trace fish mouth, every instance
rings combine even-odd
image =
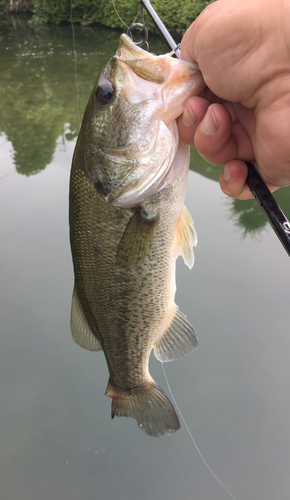
[[[117,61],[126,65],[138,76],[144,80],[159,84],[164,83],[169,71],[168,62],[164,59],[170,57],[169,54],[162,56],[157,56],[149,52],[147,52],[135,45],[131,38],[125,34],[121,34],[119,46],[115,56],[114,56]]]
[[[128,126],[132,128],[132,134],[127,136],[133,141],[128,144],[123,140],[122,147],[114,149],[109,147],[100,149],[100,153],[104,158],[104,163],[110,170],[99,171],[99,177],[93,180],[96,188],[102,196],[109,204],[121,207],[131,207],[142,202],[149,197],[161,190],[167,183],[166,179],[178,149],[179,141],[176,119],[182,112],[186,101],[192,94],[197,95],[205,86],[201,73],[195,63],[189,63],[173,58],[168,54],[157,56],[145,51],[139,47],[126,35],[121,34],[119,46],[116,53],[106,67],[101,77],[104,81],[109,80],[118,90],[120,109],[126,111],[130,108]]]
[[[159,84],[164,82],[169,73],[168,59],[171,59],[176,64],[186,66],[195,72],[200,71],[197,63],[180,60],[171,57],[173,53],[169,53],[158,56],[142,49],[141,47],[137,46],[129,36],[124,33],[120,37],[119,46],[115,56],[114,56],[118,61],[122,61],[126,64],[139,76],[145,80],[154,82]]]
[[[137,104],[144,101],[150,102],[154,108],[154,101],[160,118],[167,124],[176,119],[182,112],[186,101],[192,95],[197,95],[206,87],[201,73],[197,64],[193,62],[189,62],[174,58],[169,53],[157,56],[136,46],[129,36],[121,34],[118,50],[112,60],[118,66],[122,67],[124,78],[124,84],[122,88],[123,97],[131,104]]]
[[[142,58],[140,59],[153,58],[157,56],[143,49],[134,43],[133,40],[126,34],[124,33],[120,35],[119,46],[116,53],[116,57],[129,60],[130,59],[137,59]]]

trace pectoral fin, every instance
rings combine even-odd
[[[165,362],[180,358],[192,352],[198,345],[198,340],[195,332],[193,328],[187,320],[185,315],[180,311],[176,305],[175,306],[169,324],[164,334],[154,347],[154,353],[156,358],[162,362]]]
[[[76,287],[74,287],[73,295],[72,299],[71,318],[71,330],[72,336],[75,342],[82,347],[86,349],[94,351],[99,351],[103,349],[100,342],[93,333],[87,321],[82,307],[80,303],[76,289]]]
[[[132,265],[143,264],[146,258],[150,253],[152,248],[153,238],[159,218],[158,215],[151,217],[141,206],[130,220],[124,232],[120,242],[117,254],[117,263],[124,265]]]
[[[195,247],[197,243],[197,236],[195,231],[193,222],[190,213],[184,205],[183,211],[181,215],[177,224],[175,235],[174,247],[174,251],[176,258],[181,254],[186,265],[191,269],[194,263],[194,256],[193,247]]]

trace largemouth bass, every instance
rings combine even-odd
[[[105,396],[112,398],[112,416],[135,417],[140,428],[152,436],[166,435],[179,429],[180,425],[175,410],[167,397],[151,377],[148,370],[150,351],[154,348],[155,356],[161,361],[170,361],[192,352],[197,345],[197,338],[193,328],[175,304],[175,261],[180,254],[191,269],[193,263],[193,248],[196,238],[192,220],[184,205],[189,163],[189,147],[179,140],[176,118],[181,114],[186,101],[190,95],[199,94],[204,87],[204,81],[196,65],[175,59],[168,55],[156,56],[140,49],[123,33],[116,54],[102,70],[87,105],[73,158],[70,183],[70,236],[75,278],[75,284],[72,301],[71,324],[72,336],[77,343],[88,350],[104,351],[109,371],[109,380]]]

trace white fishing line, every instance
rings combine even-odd
[[[71,22],[72,34],[73,52],[74,58],[74,68],[75,84],[77,93],[76,100],[76,108],[78,120],[78,126],[79,130],[81,126],[81,122],[79,110],[79,89],[77,77],[77,54],[75,48],[75,34],[73,20],[72,14],[73,12],[73,8],[72,1],[74,0],[71,0],[70,18]]]
[[[118,12],[115,6],[114,0],[112,0],[112,3],[115,11],[117,15],[120,20],[127,28],[128,30],[129,28],[129,26],[123,21]]]
[[[172,399],[177,409],[184,424],[192,442],[196,450],[202,461],[208,470],[217,481],[233,500],[237,500],[235,498],[227,488],[216,475],[207,463],[204,458],[196,443],[190,430],[176,401],[174,397],[165,371],[164,365],[165,364],[161,362],[162,367],[165,379]]]

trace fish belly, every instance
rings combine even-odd
[[[107,359],[111,379],[120,389],[128,389],[143,386],[148,378],[148,362],[150,353],[154,344],[163,334],[174,304],[175,286],[175,260],[172,249],[174,234],[174,227],[179,216],[169,198],[166,206],[164,199],[159,202],[161,206],[159,223],[155,233],[151,252],[143,265],[124,266],[117,263],[116,258],[121,238],[132,215],[130,210],[109,206],[94,188],[83,172],[79,170],[75,174],[71,184],[70,218],[71,224],[71,242],[75,273],[75,281],[79,299],[91,329],[99,339]]]

